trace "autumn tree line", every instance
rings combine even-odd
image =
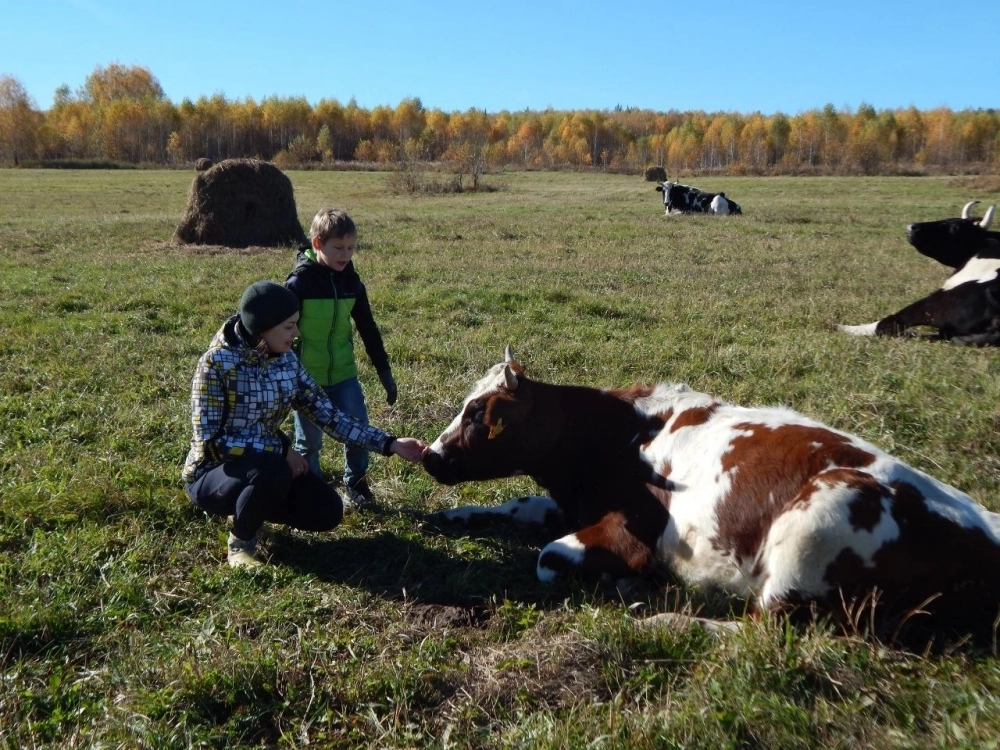
[[[255,157],[286,167],[357,163],[392,165],[414,162],[456,165],[460,171],[510,167],[543,169],[590,168],[636,173],[651,165],[664,165],[669,174],[716,172],[734,174],[886,174],[934,171],[996,171],[1000,164],[1000,110],[984,109],[954,111],[948,108],[879,110],[863,104],[854,111],[827,106],[793,115],[752,113],[656,111],[618,107],[612,110],[488,112],[476,109],[450,112],[425,108],[419,98],[406,98],[395,106],[367,108],[326,98],[314,106],[301,97],[231,100],[220,94],[173,104],[148,68],[114,64],[96,68],[75,93],[66,84],[56,89],[51,109],[39,110],[16,76],[0,74],[0,165],[17,166],[113,163],[183,166],[203,157],[214,161],[237,157]]]

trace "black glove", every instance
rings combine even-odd
[[[378,376],[387,395],[387,404],[391,406],[396,402],[398,392],[397,385],[392,375],[391,368],[378,372]]]

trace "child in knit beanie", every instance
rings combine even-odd
[[[400,438],[339,411],[303,368],[291,347],[298,335],[299,299],[281,284],[261,280],[248,287],[241,297],[239,312],[225,321],[200,359],[192,381],[191,400],[192,440],[181,475],[191,502],[211,515],[233,516],[227,559],[232,567],[254,567],[263,563],[257,553],[257,533],[266,521],[313,532],[333,529],[343,517],[343,503],[336,491],[309,469],[305,458],[293,450],[292,441],[280,428],[293,408],[303,411],[333,439],[412,462],[419,462],[428,448],[416,438]]]

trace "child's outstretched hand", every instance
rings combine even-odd
[[[397,438],[390,445],[390,452],[409,462],[414,463],[420,462],[428,449],[426,445],[420,440],[413,438]]]
[[[387,369],[377,373],[386,393],[387,399],[387,403],[390,407],[396,402],[398,393],[397,385],[392,374],[391,369]]]

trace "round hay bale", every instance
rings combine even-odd
[[[662,166],[650,166],[645,169],[644,176],[646,181],[663,182],[667,181],[667,174],[665,168]]]
[[[196,160],[195,165],[195,169],[200,172],[206,171],[214,166],[214,162],[210,159],[203,157]]]
[[[229,159],[196,176],[191,186],[186,212],[174,233],[174,240],[182,244],[215,245],[237,248],[256,246],[300,246],[308,243],[297,215],[292,184],[282,171],[270,163],[252,159]]]

